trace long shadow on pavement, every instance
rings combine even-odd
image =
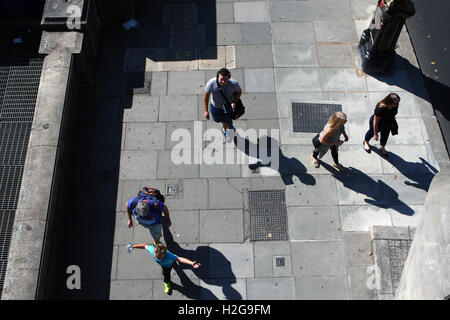
[[[428,191],[430,185],[433,178],[438,172],[438,170],[424,159],[419,156],[420,162],[412,162],[406,161],[391,151],[389,151],[389,157],[385,161],[389,162],[393,166],[403,175],[414,182],[405,181],[405,184],[423,190]],[[381,152],[377,147],[371,146],[373,151],[381,157],[382,157]]]
[[[214,300],[220,299],[215,296],[211,290],[194,284],[186,274],[184,270],[192,270],[195,275],[205,283],[209,285],[222,287],[222,292],[227,300],[242,300],[241,294],[230,285],[236,282],[236,278],[231,269],[231,263],[222,253],[215,249],[208,246],[200,246],[193,250],[188,250],[181,247],[178,243],[173,240],[173,235],[163,222],[163,228],[164,240],[167,245],[169,251],[181,257],[184,257],[193,261],[198,261],[201,265],[197,270],[191,267],[183,264],[175,264],[174,269],[181,281],[181,286],[173,282],[172,289],[191,299]],[[216,275],[220,275],[220,279],[210,279],[210,271],[212,266],[214,266],[214,271]]]
[[[303,183],[307,185],[315,185],[316,182],[314,177],[308,173],[306,168],[297,158],[289,158],[284,155],[277,140],[269,136],[264,136],[259,138],[256,144],[252,143],[246,137],[241,137],[236,130],[234,141],[236,147],[247,155],[259,159],[264,159],[268,161],[257,161],[257,163],[249,165],[249,169],[254,172],[263,167],[267,167],[279,172],[284,184],[289,185],[293,184],[293,177],[295,176]],[[277,156],[278,151],[278,164],[270,158]],[[275,151],[274,155],[271,154]],[[267,149],[264,151],[264,147]]]
[[[398,198],[398,193],[384,182],[380,180],[377,181],[363,172],[353,167],[347,167],[345,173],[340,172],[325,162],[319,160],[320,165],[332,174],[332,176],[342,183],[344,187],[357,193],[366,195],[369,198],[363,200],[367,203],[384,209],[392,208],[402,214],[410,216],[414,214],[414,210],[412,209]]]

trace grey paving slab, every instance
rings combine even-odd
[[[290,300],[294,299],[294,278],[252,278],[247,280],[247,299],[252,300]]]
[[[244,92],[241,98],[243,102],[246,107],[246,112],[241,119],[253,119],[257,120],[264,119],[277,119],[278,117],[277,96],[273,93],[250,93]]]
[[[385,175],[384,179],[387,185],[395,191],[395,193],[391,192],[387,192],[386,197],[389,205],[408,205],[403,210],[405,214],[412,214],[415,212],[408,206],[424,204],[428,189],[434,175],[413,174],[406,177],[403,175]]]
[[[370,0],[350,0],[352,10],[353,14],[353,18],[361,19],[365,19],[370,18],[374,11],[376,5],[377,4]]]
[[[281,178],[282,177],[260,177],[256,178],[250,178],[247,180],[249,184],[248,185],[248,189],[252,191],[267,190],[285,190],[285,185]]]
[[[384,176],[380,175],[368,175],[353,167],[346,167],[347,174],[336,174],[337,184],[337,189],[340,205],[353,205],[358,204],[360,205],[369,204],[385,208],[387,204],[386,193],[389,188],[384,180]]]
[[[154,179],[156,176],[156,170],[157,166],[156,166],[158,158],[158,151],[121,151],[120,166],[119,180],[131,180]]]
[[[272,39],[274,44],[284,44],[299,43],[312,44],[315,42],[312,22],[307,21],[305,22],[272,22],[271,26],[272,28]]]
[[[165,123],[154,123],[150,124],[146,123],[126,123],[126,129],[125,144],[123,150],[129,151],[160,150],[165,149]]]
[[[343,241],[314,241],[312,242],[295,242],[291,243],[293,270],[294,277],[343,277],[347,276],[345,253]]]
[[[425,145],[414,145],[410,146],[404,145],[389,145],[389,139],[385,149],[390,153],[390,157],[387,159],[383,159],[382,163],[383,167],[384,173],[389,174],[401,174],[405,175],[412,174],[431,174],[436,173],[437,167],[435,163],[429,159],[427,149]]]
[[[279,130],[280,128],[278,119],[267,119],[263,120],[247,120],[247,128],[256,130],[262,134],[263,130],[267,130],[268,135],[272,132],[271,130],[275,129]]]
[[[205,178],[216,178],[220,177],[235,178],[241,177],[242,173],[242,166],[239,164],[225,164],[225,162],[222,164],[200,164],[200,177]]]
[[[360,267],[349,267],[350,298],[353,300],[377,300],[375,285],[375,281],[373,273],[373,266],[362,266]]]
[[[156,122],[158,118],[159,102],[159,98],[146,95],[133,95],[132,105],[130,109],[124,109],[123,122]]]
[[[268,3],[265,1],[256,1],[254,2],[236,2],[232,5],[234,5],[234,18],[235,22],[243,23],[248,22],[269,22],[269,16]]]
[[[313,91],[321,91],[319,70],[316,68],[275,68],[275,77],[277,92],[290,92]]]
[[[153,280],[144,280],[140,279],[138,280],[115,280],[111,281],[110,289],[110,293],[109,300],[152,300]]]
[[[153,241],[153,237],[152,237],[149,229],[144,227],[138,223],[134,217],[133,218],[133,225],[134,223],[133,230],[133,238],[129,240],[127,244],[131,241],[132,242],[136,244],[143,243],[151,244]]]
[[[292,276],[292,268],[290,246],[289,242],[274,241],[266,242],[259,241],[261,242],[254,242],[254,253],[255,273],[255,277],[259,278],[266,277]],[[277,270],[274,264],[275,257],[284,257],[286,263],[284,267],[276,267],[280,269]]]
[[[406,91],[410,92],[414,90],[413,89],[412,85],[409,80],[407,71],[400,71],[402,70],[396,72],[392,75],[387,75],[374,77],[372,76],[367,76],[367,83],[368,91],[389,91],[394,92],[401,91],[399,92]]]
[[[295,298],[298,300],[344,300],[349,299],[349,292],[348,279],[345,277],[303,277],[301,278],[295,278],[295,284],[296,294]]]
[[[357,267],[373,265],[373,260],[371,255],[373,251],[371,244],[370,232],[344,232],[344,239],[345,249],[347,260],[347,265],[350,267]]]
[[[426,142],[426,137],[423,131],[426,130],[423,122],[422,118],[398,118],[397,121],[398,126],[401,131],[398,135],[389,137],[390,143],[406,145],[424,145]]]
[[[119,246],[117,266],[117,280],[161,279],[162,279],[162,272],[161,268],[154,260],[151,255],[147,250],[141,249],[137,249],[133,250],[131,254],[128,254],[125,248],[127,246]],[[141,268],[137,268],[137,266],[142,266]]]
[[[295,179],[293,185],[286,185],[286,198],[288,206],[301,206],[330,205],[332,206],[337,205],[338,199],[336,189],[336,182],[334,178],[328,175],[320,175],[314,179],[316,183],[313,185],[307,185]]]
[[[223,244],[215,243],[209,246],[214,250],[210,250],[209,265],[209,277],[215,279],[226,279],[249,278],[254,278],[253,243],[246,242],[241,244],[233,243],[221,243]]]
[[[198,100],[197,95],[178,95],[174,96],[160,96],[160,102],[159,121],[180,121],[197,120],[198,116],[197,114],[198,110],[197,106]]]
[[[356,69],[350,68],[321,68],[320,72],[323,85],[323,89],[326,91],[362,91],[366,90],[365,78],[358,75]]]
[[[122,211],[124,212],[118,212],[115,217],[114,240],[113,244],[116,245],[126,245],[131,241],[133,240],[133,233],[134,229],[132,228],[128,228],[127,224],[128,218],[126,211]]]
[[[338,3],[332,0],[313,0],[315,1],[310,1],[311,13],[314,20],[335,19],[351,19],[353,16],[350,0],[345,0]]]
[[[200,137],[204,131],[206,126],[204,120],[203,122],[187,121],[172,121],[166,123],[166,135],[165,133],[166,140],[165,145],[167,150],[180,148],[182,149],[186,148],[193,149],[201,149],[203,146],[203,141],[197,141],[197,136]]]
[[[236,24],[230,23],[232,24],[218,24],[217,27],[217,45],[238,45],[242,43],[242,31],[241,26],[240,24]]]
[[[178,163],[175,155],[171,155],[177,153],[177,150],[174,149],[170,151],[158,151],[158,166],[154,176],[158,179],[171,178],[199,178],[199,164]]]
[[[205,71],[201,70],[193,71],[168,71],[168,95],[181,95],[198,94],[202,94],[204,89],[205,83]]]
[[[346,143],[339,147],[339,160],[341,164],[345,167],[349,167],[357,169],[366,174],[383,174],[382,161],[380,157],[374,156],[363,151],[362,140],[364,139],[357,139],[362,136],[357,137],[352,137],[356,145],[349,145]],[[333,162],[330,151],[330,153],[325,156],[321,159],[331,165]]]
[[[266,22],[253,22],[249,23],[241,23],[242,29],[242,44],[272,44],[271,33],[271,27],[270,23]]]
[[[243,215],[242,210],[202,210],[200,213],[200,242],[214,243],[221,242],[231,243],[235,242],[239,243],[244,241],[243,220]]]
[[[319,43],[317,46],[317,53],[319,65],[321,67],[355,67],[355,63],[354,59],[352,46],[349,44],[328,44]]]
[[[167,295],[164,291],[164,284],[162,280],[153,280],[153,300],[198,300],[200,297],[200,279],[190,279],[185,277],[181,283],[177,283],[172,280],[172,295]],[[173,274],[176,271],[172,271]]]
[[[274,64],[275,67],[313,67],[318,65],[316,55],[315,45],[305,44],[281,44],[273,46]]]
[[[273,69],[269,68],[265,68],[261,69],[244,69],[245,87],[247,93],[275,93],[275,84],[274,73]]]
[[[208,179],[208,201],[210,209],[243,209],[243,179],[227,178],[222,179]]]
[[[241,45],[235,47],[236,57],[236,66],[239,68],[269,68],[273,66],[273,62],[272,45]]]
[[[199,216],[200,214],[198,210],[170,210],[169,206],[169,210],[172,223],[170,230],[174,240],[178,243],[199,243],[200,239],[199,230]],[[170,206],[170,201],[166,201],[166,205]]]
[[[424,213],[424,205],[407,205],[414,213],[411,215],[403,214],[401,211],[405,209],[404,206],[396,207],[398,206],[392,205],[393,209],[390,210],[391,219],[392,221],[392,225],[396,227],[413,227],[418,228],[419,224]]]
[[[181,197],[174,198],[168,197],[166,203],[170,210],[187,210],[208,209],[208,200],[207,196],[208,188],[208,181],[205,179],[181,179],[180,184],[182,184],[183,192]],[[188,192],[188,190],[194,190],[197,192]]]
[[[217,3],[215,4],[216,10],[216,21],[218,24],[223,23],[233,23],[234,21],[234,7],[232,3]]]
[[[274,1],[269,4],[270,15],[271,21],[312,21],[311,11],[309,2],[297,1]]]
[[[392,219],[389,211],[384,208],[374,206],[366,205],[359,205],[349,206],[340,206],[341,223],[343,231],[369,231],[372,225],[388,226],[392,226]]]
[[[337,206],[327,206],[325,207],[304,207],[300,208],[294,207],[288,207],[289,235],[290,239],[297,240],[337,240],[342,239],[342,232],[340,224],[340,218],[339,211]]]
[[[203,300],[243,300],[247,299],[247,288],[246,279],[201,279],[200,282],[201,289],[200,290],[200,299]]]
[[[158,72],[152,72],[152,74],[150,86],[150,92],[151,96],[163,96],[167,94],[167,77],[168,75],[166,71],[160,71]]]
[[[354,20],[314,20],[313,22],[316,39],[317,42],[354,42],[358,41],[358,39],[353,21]]]
[[[347,115],[349,123],[346,127],[350,127],[350,122],[353,126],[353,121],[356,119],[364,120],[367,125],[366,131],[368,128],[368,122],[372,113],[373,115],[374,106],[370,104],[369,95],[365,92],[345,92],[345,102],[342,106],[343,112]],[[352,141],[349,142],[352,143]]]

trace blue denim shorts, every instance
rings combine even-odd
[[[212,118],[215,122],[221,123],[232,124],[232,119],[230,113],[232,112],[231,107],[232,106],[226,107],[227,111],[228,112],[224,112],[222,109],[218,109],[210,105],[209,110],[211,114]]]

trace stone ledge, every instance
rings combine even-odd
[[[372,240],[411,240],[414,232],[414,228],[410,227],[402,227],[380,226],[373,226],[370,228],[370,232]]]
[[[53,32],[43,31],[39,51],[40,54],[49,54],[53,50],[57,48],[66,48],[71,49],[71,53],[80,53],[82,48],[83,38],[83,34],[79,32]]]

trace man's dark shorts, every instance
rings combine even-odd
[[[232,124],[232,120],[231,115],[232,110],[231,106],[225,106],[227,112],[225,112],[221,109],[218,109],[210,105],[209,108],[212,118],[215,122],[221,123]]]

